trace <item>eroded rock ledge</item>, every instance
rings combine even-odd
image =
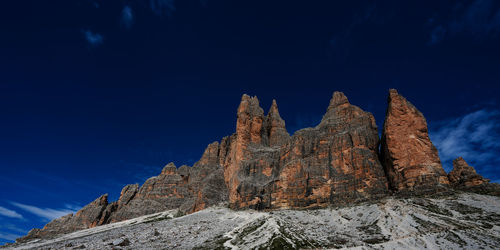
[[[286,130],[285,121],[281,118],[275,99],[266,116],[257,98],[243,95],[237,111],[236,133],[208,145],[200,160],[191,167],[185,165],[178,168],[172,163],[167,164],[158,176],[149,178],[141,187],[137,184],[124,186],[118,201],[108,203],[107,195],[103,195],[76,213],[67,215],[49,222],[43,229],[34,229],[17,241],[22,242],[37,238],[48,238],[56,235],[129,219],[170,209],[177,209],[182,213],[192,213],[222,202],[228,202],[231,208],[240,209],[318,208],[333,205],[343,205],[370,200],[376,200],[394,193],[410,195],[415,194],[440,192],[452,188],[466,189],[479,187],[483,190],[500,190],[497,184],[490,184],[460,157],[454,161],[454,170],[447,175],[442,167],[437,150],[429,139],[426,121],[422,113],[395,90],[390,90],[382,137],[380,142],[374,116],[351,104],[342,92],[334,92],[326,112],[321,121],[316,127],[303,129],[290,136]]]

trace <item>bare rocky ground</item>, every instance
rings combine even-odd
[[[84,230],[46,240],[37,240],[26,243],[3,246],[4,249],[301,249],[326,249],[333,248],[376,249],[384,248],[389,249],[428,248],[435,249],[497,249],[500,244],[500,197],[466,193],[446,197],[392,198],[383,199],[376,203],[369,203],[348,207],[311,210],[283,210],[264,212],[251,210],[235,211],[222,206],[212,207],[189,215],[181,216],[176,210],[172,210]]]

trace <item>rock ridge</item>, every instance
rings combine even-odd
[[[396,90],[390,89],[387,109],[381,140],[373,115],[350,103],[344,93],[336,91],[332,96],[322,119],[316,127],[302,129],[291,135],[287,132],[285,120],[281,118],[276,100],[273,100],[266,116],[257,97],[244,94],[237,109],[236,133],[209,144],[198,161],[192,167],[185,165],[177,168],[174,163],[168,163],[159,174],[146,180],[142,185],[130,184],[123,188],[117,201],[109,203],[107,194],[100,197],[83,208],[75,214],[70,214],[49,222],[43,229],[34,229],[17,241],[23,242],[38,238],[48,238],[62,234],[176,208],[181,214],[192,213],[220,203],[228,203],[232,209],[296,209],[346,205],[363,201],[374,201],[392,194],[409,194],[434,193],[459,188],[488,187],[481,190],[500,190],[499,186],[491,185],[460,157],[454,161],[454,169],[447,175],[443,168],[436,149],[428,135],[427,123],[422,113]]]

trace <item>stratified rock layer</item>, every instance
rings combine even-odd
[[[459,157],[453,161],[453,167],[452,171],[448,175],[451,184],[455,186],[466,187],[472,187],[482,185],[490,182],[489,180],[484,178],[476,172],[476,171],[472,166],[468,165],[466,161],[461,157]]]
[[[389,94],[387,111],[383,129],[381,153],[381,159],[386,171],[390,186],[393,190],[401,192],[428,192],[449,184],[448,178],[441,164],[437,150],[429,138],[427,124],[423,114],[419,111],[408,101],[395,90],[391,89]]]

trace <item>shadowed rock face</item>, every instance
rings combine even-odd
[[[193,167],[181,166],[178,170],[173,163],[167,164],[159,175],[148,179],[139,189],[137,185],[128,185],[122,191],[116,210],[112,212],[110,217],[107,223],[120,221],[170,209],[178,209],[183,213],[192,213],[223,201],[227,200],[227,189],[223,177],[223,170],[217,163],[219,148],[218,141],[207,147],[202,157]]]
[[[484,178],[476,172],[476,171],[472,166],[468,165],[466,161],[461,157],[459,157],[453,161],[453,167],[452,171],[448,175],[451,184],[455,186],[466,187],[472,187],[481,185],[489,183],[489,180]]]
[[[158,176],[149,178],[141,187],[137,184],[124,186],[118,201],[109,203],[105,194],[79,211],[74,215],[70,214],[52,221],[42,229],[34,229],[18,241],[24,241],[35,238],[44,238],[163,211],[175,208],[184,213],[192,213],[223,202],[228,202],[231,207],[237,209],[248,208],[263,209],[324,207],[330,205],[343,205],[368,200],[374,200],[389,194],[391,190],[402,193],[437,192],[449,184],[448,178],[454,186],[482,186],[480,191],[500,193],[500,185],[481,185],[487,182],[460,158],[454,161],[454,170],[447,176],[442,167],[437,151],[428,137],[426,120],[418,110],[395,90],[390,90],[388,107],[383,130],[382,142],[379,154],[379,140],[377,128],[373,115],[351,104],[343,93],[335,92],[321,121],[316,127],[299,130],[292,137],[288,134],[284,121],[280,116],[275,99],[266,116],[257,98],[243,95],[237,111],[236,133],[225,137],[221,141],[209,144],[198,162],[191,167],[185,165],[178,168],[172,163],[167,164]]]
[[[426,121],[423,115],[409,102],[395,90],[391,89],[389,94],[387,111],[383,129],[381,153],[381,159],[386,171],[390,186],[393,190],[401,192],[427,192],[448,185],[449,181],[440,161],[437,150],[430,140]]]

